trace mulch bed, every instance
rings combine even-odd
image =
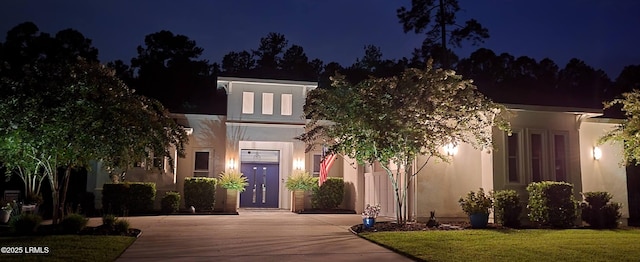
[[[353,210],[345,209],[306,209],[308,210],[303,210],[296,213],[300,214],[355,214],[357,213]]]
[[[437,226],[429,227],[425,223],[415,222],[408,222],[404,225],[401,225],[395,222],[376,222],[372,228],[364,228],[362,224],[355,225],[350,228],[355,234],[366,232],[398,231],[419,231],[442,230],[459,230],[470,229],[471,225],[467,222],[457,222],[441,223]],[[500,226],[493,224],[488,224],[487,229],[497,229],[501,228]]]

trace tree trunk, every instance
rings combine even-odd
[[[65,173],[63,179],[63,191],[61,195],[61,199],[59,209],[60,207],[60,217],[58,218],[62,219],[65,215],[66,209],[66,204],[65,206],[67,192],[69,181],[70,176],[71,168],[72,167],[68,166],[65,171]]]
[[[444,69],[449,69],[448,54],[447,50],[446,37],[446,24],[444,19],[445,15],[445,11],[444,0],[440,0],[439,3],[441,18],[441,20],[439,21],[441,29],[441,35],[442,55],[442,64]]]

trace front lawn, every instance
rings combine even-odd
[[[640,230],[635,229],[605,230],[576,229],[566,230],[540,230],[529,229],[525,230],[475,230],[441,231],[388,232],[360,233],[363,237],[387,247],[425,261],[638,261],[640,257]]]
[[[3,253],[0,256],[0,261],[90,261],[94,262],[109,261],[115,261],[119,255],[135,241],[136,237],[118,236],[69,235],[51,235],[49,236],[15,237],[0,237],[0,245],[3,249]],[[21,247],[24,252],[30,247],[48,247],[49,254],[5,254],[6,252],[20,250]],[[9,247],[14,249],[5,249]]]

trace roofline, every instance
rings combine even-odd
[[[299,85],[313,87],[318,87],[318,82],[306,81],[288,80],[268,79],[250,78],[228,77],[218,77],[216,82],[235,82],[258,83],[278,84],[293,85]]]
[[[513,104],[503,104],[507,109],[517,111],[526,111],[549,112],[558,112],[567,113],[588,115],[592,117],[602,116],[605,113],[601,110],[590,108],[569,107],[549,106],[535,105]]]

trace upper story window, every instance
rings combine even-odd
[[[281,115],[289,116],[292,115],[292,94],[282,94],[281,97]]]
[[[274,94],[272,93],[263,93],[262,96],[262,114],[265,115],[272,115],[273,113],[273,100]]]
[[[243,92],[242,101],[242,113],[245,114],[253,114],[254,112],[254,93],[252,92]]]

